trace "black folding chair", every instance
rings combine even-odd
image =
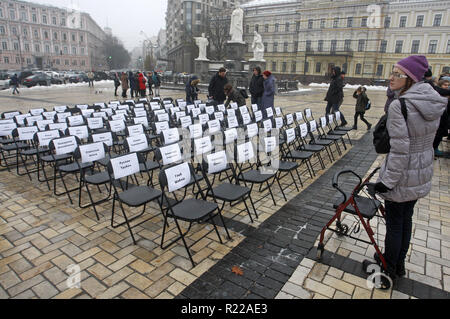
[[[162,191],[161,202],[167,203],[167,208],[164,209],[164,215],[165,219],[164,224],[161,242],[161,248],[166,249],[170,247],[181,239],[184,245],[193,267],[197,266],[196,265],[191,255],[190,248],[212,232],[215,231],[221,243],[223,243],[216,225],[214,219],[217,215],[221,216],[219,208],[216,202],[210,202],[194,198],[187,198],[187,187],[195,182],[200,190],[200,187],[194,176],[195,176],[192,165],[188,163],[183,163],[171,167],[165,168],[160,172],[159,179]],[[201,224],[210,221],[214,228],[199,238],[189,247],[185,239],[192,227],[193,223],[197,223]],[[164,246],[164,239],[167,227],[166,228],[168,218],[174,219],[177,228],[180,235],[169,243]],[[183,233],[178,221],[183,221],[189,223],[187,231]],[[184,189],[184,195],[178,194]],[[205,198],[204,193],[201,198]]]
[[[291,128],[284,131],[285,139],[285,143],[281,146],[282,158],[286,160],[300,161],[300,165],[305,164],[308,171],[312,179],[316,175],[312,164],[311,159],[314,155],[314,153],[300,150],[298,150],[296,131],[296,128]]]

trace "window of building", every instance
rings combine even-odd
[[[32,21],[33,23],[37,23],[37,16],[34,12],[32,15]]]
[[[400,18],[400,22],[399,27],[402,28],[406,27],[407,17],[408,16],[401,16]]]
[[[52,23],[53,25],[57,25],[57,21],[56,17],[52,17]]]
[[[272,62],[272,71],[275,72],[276,72],[277,68],[277,63],[276,62]]]
[[[299,44],[298,40],[297,42],[296,40],[294,43],[294,51],[292,52],[298,52]]]
[[[72,54],[75,55],[77,54],[77,48],[76,47],[72,47]]]
[[[278,52],[278,43],[276,42],[274,43],[273,44],[273,52]]]
[[[436,40],[430,40],[429,44],[429,48],[428,53],[431,54],[435,54],[436,52],[438,41]]]
[[[44,38],[47,39],[49,38],[48,33],[47,31],[44,31]]]
[[[42,17],[42,22],[43,24],[47,24],[47,17],[48,16],[44,15]]]
[[[367,17],[363,17],[361,20],[361,27],[367,27],[367,22],[368,18]]]
[[[416,23],[416,27],[422,27],[423,25],[424,19],[424,15],[418,15],[417,18]]]
[[[332,52],[336,52],[337,46],[337,40],[332,40],[331,43],[330,51]]]
[[[365,50],[365,46],[366,42],[365,39],[360,39],[358,42],[358,52],[363,52]]]
[[[45,51],[46,53],[50,53],[50,46],[49,45],[45,45]]]
[[[9,57],[4,56],[6,57],[4,57],[4,62],[5,64],[9,64]]]
[[[297,70],[295,69],[297,69],[296,62],[292,62],[291,68],[291,72],[294,73],[296,73]]]
[[[65,65],[69,65],[69,60],[65,60]]]
[[[26,60],[28,65],[32,64],[31,63],[31,59],[30,58],[26,58],[28,59]]]
[[[259,26],[257,23],[255,26],[255,31],[258,32],[259,32]],[[82,35],[82,37],[83,37],[83,36]]]
[[[60,65],[60,59],[56,59],[55,63],[56,61],[56,65]]]
[[[306,40],[306,51],[311,51],[311,40]]]
[[[23,21],[27,21],[28,20],[27,16],[27,12],[22,11],[21,14],[21,20]]]
[[[277,22],[275,25],[275,32],[279,32],[279,25]]]
[[[308,22],[308,29],[313,29],[313,19],[309,19]]]
[[[411,53],[418,53],[419,51],[420,44],[420,40],[413,40],[412,43]]]
[[[322,29],[325,28],[326,20],[325,19],[321,19],[320,25],[320,29],[321,27]]]
[[[13,42],[13,46],[15,51],[19,51],[19,43],[15,42],[14,44]]]
[[[282,64],[282,71],[283,73],[287,72],[287,64],[288,63],[284,62]]]
[[[323,40],[319,40],[318,43],[318,51],[321,52],[323,51],[323,45],[324,41]]]
[[[380,47],[380,52],[382,53],[386,53],[387,47],[387,40],[381,40]]]
[[[63,41],[67,41],[67,34],[65,33],[63,33]]]
[[[348,67],[347,63],[344,63],[342,67],[342,71],[347,73],[347,69]]]
[[[353,17],[348,17],[347,20],[347,27],[349,28],[353,27]]]
[[[6,51],[7,49],[8,51],[8,46],[7,42],[3,41],[2,44],[2,49]]]
[[[6,30],[4,26],[0,26],[0,33],[1,35],[5,35],[6,34]]]
[[[86,62],[85,64],[85,60],[82,60],[81,62],[81,66],[85,66]]]
[[[395,53],[402,53],[403,41],[404,40],[397,40],[395,46]]]
[[[380,77],[381,75],[382,77],[383,71],[383,66],[384,65],[381,64],[377,65],[377,68],[376,75]]]
[[[265,52],[268,52],[268,43],[266,42],[264,42]]]
[[[15,10],[10,10],[10,18],[11,20],[15,20],[16,18],[15,14]]]
[[[76,41],[76,37],[75,34],[72,34],[72,41],[75,42]]]
[[[54,48],[54,52],[57,54],[59,54],[60,53],[59,46],[56,45]]]
[[[289,32],[290,27],[290,23],[288,22],[286,22],[285,25],[285,31],[288,32]]]
[[[39,37],[38,29],[37,31],[35,28],[34,33],[34,37],[37,38]]]
[[[321,63],[319,62],[316,63],[316,68],[315,73],[321,73]]]
[[[360,75],[361,73],[361,68],[362,68],[361,64],[357,63],[359,64],[356,64],[355,73],[356,74]]]
[[[15,63],[18,64],[22,63],[20,61],[20,57],[16,57],[15,59]]]
[[[17,35],[17,28],[16,27],[12,27],[12,33],[13,35]]]
[[[0,18],[3,18],[3,10],[4,9],[0,8]]]
[[[300,27],[301,27],[300,21],[297,21],[296,24],[296,31],[300,31]]]
[[[77,66],[77,60],[73,60],[72,65]]]
[[[334,18],[333,24],[333,28],[338,28],[339,24],[339,18]]]
[[[62,26],[66,26],[66,19],[65,18],[61,18],[61,24]]]
[[[390,28],[391,21],[391,17],[387,16],[386,18],[385,16],[384,27],[386,28]]]
[[[40,46],[41,45],[37,44],[35,46],[35,52],[39,53],[40,51]]]
[[[246,32],[247,34],[250,33],[250,26],[248,25],[246,25]]]
[[[28,36],[28,29],[27,28],[23,28],[22,32],[23,30],[23,34],[25,37]]]
[[[24,46],[25,46],[25,50],[26,52],[30,52],[30,46],[27,42]]]
[[[434,17],[433,27],[434,26],[439,26],[441,25],[442,15],[443,14],[436,14]]]
[[[304,65],[304,73],[308,73],[309,71],[309,62],[305,62]]]
[[[265,33],[268,33],[269,31],[269,26],[267,23],[265,26]]]
[[[450,54],[450,41],[449,39],[447,43],[446,54]]]
[[[81,48],[81,55],[84,55],[85,53],[85,48]]]
[[[288,52],[288,42],[284,42],[284,52]]]
[[[58,34],[55,32],[54,31],[53,38],[55,40],[59,39],[58,38]]]
[[[68,54],[68,47],[64,47],[63,50],[64,50],[64,54]]]
[[[443,66],[442,73],[450,73],[450,67],[448,66],[444,67]]]

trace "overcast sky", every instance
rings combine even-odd
[[[78,6],[80,10],[89,13],[98,24],[102,28],[108,25],[113,30],[113,34],[119,37],[123,42],[126,48],[130,51],[135,47],[140,45],[140,41],[146,39],[140,33],[141,30],[145,32],[148,37],[156,36],[161,28],[165,28],[165,14],[167,7],[167,0],[66,0],[27,0],[27,2],[32,2],[51,5],[59,7],[71,7],[71,5]]]

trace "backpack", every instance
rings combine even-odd
[[[366,104],[365,108],[366,111],[370,110],[371,106],[371,102],[369,98],[367,105]]]
[[[246,89],[240,89],[240,94],[245,98],[243,99],[248,99],[249,97],[247,93]]]
[[[391,147],[390,142],[390,138],[389,133],[387,127],[387,122],[388,116],[386,113],[380,120],[376,126],[373,134],[374,136],[373,143],[378,154],[389,154]],[[400,100],[401,104],[401,111],[407,124],[407,109],[405,99],[401,98]]]

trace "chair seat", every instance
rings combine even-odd
[[[238,176],[238,179],[244,181],[252,183],[263,183],[267,181],[273,177],[275,175],[271,174],[261,174],[261,172],[257,170],[249,170],[251,171],[244,172],[242,175]]]
[[[74,172],[78,172],[80,169],[78,163],[73,163],[66,165],[62,165],[58,167],[58,170],[62,172],[69,173]],[[93,163],[82,163],[81,166],[82,169],[90,168],[93,167]]]
[[[279,170],[282,171],[290,171],[295,169],[298,168],[299,164],[295,162],[287,161],[279,161]]]
[[[11,151],[21,149],[29,148],[31,146],[25,143],[19,142],[20,143],[15,143],[4,145],[1,146],[1,149],[5,151]]]
[[[21,154],[26,156],[30,156],[44,153],[49,152],[48,148],[41,148],[37,149],[33,148],[34,149],[24,150],[20,151]]]
[[[330,134],[322,136],[322,138],[327,140],[338,141],[342,139],[342,136],[335,135],[331,135]]]
[[[369,219],[369,220],[373,218],[376,214],[381,205],[380,201],[358,196],[355,196],[355,201],[358,208],[362,216]],[[342,194],[338,193],[335,197],[334,208],[337,209],[339,205],[343,202],[344,198]],[[344,211],[351,214],[357,215],[356,211],[352,205],[349,205]],[[351,197],[351,193],[347,193],[346,192],[347,200]]]
[[[215,203],[205,201],[196,199],[188,199],[181,202],[172,208],[173,214],[176,218],[189,222],[201,220],[206,216],[214,211],[218,209],[218,205]]]
[[[348,134],[348,133],[349,132],[345,131],[334,130],[327,133],[331,135],[344,136]]]
[[[109,182],[110,180],[109,174],[106,172],[102,172],[92,175],[85,175],[84,178],[85,181],[90,184],[99,185],[104,184]]]
[[[216,198],[223,201],[227,201],[231,202],[240,199],[250,193],[250,189],[249,188],[234,184],[225,183],[220,185],[213,189],[213,192]],[[210,191],[207,195],[212,195]]]
[[[72,158],[72,156],[68,154],[64,154],[62,155],[49,155],[41,157],[40,159],[45,162],[53,162],[57,161],[66,160]]]
[[[333,142],[332,140],[322,139],[318,139],[316,140],[315,140],[314,144],[319,145],[327,146],[332,144]]]
[[[120,200],[127,205],[133,207],[137,207],[154,200],[161,196],[161,191],[145,186],[139,186],[127,190],[123,192],[118,195]]]
[[[349,132],[353,130],[353,128],[349,128],[340,126],[341,127],[338,127],[334,130],[338,131]]]
[[[298,159],[302,160],[311,158],[314,154],[315,153],[305,151],[301,151],[293,150],[295,151],[290,151],[290,152],[286,158]]]
[[[303,150],[309,152],[318,152],[324,150],[325,146],[314,144],[308,144],[303,146]]]

